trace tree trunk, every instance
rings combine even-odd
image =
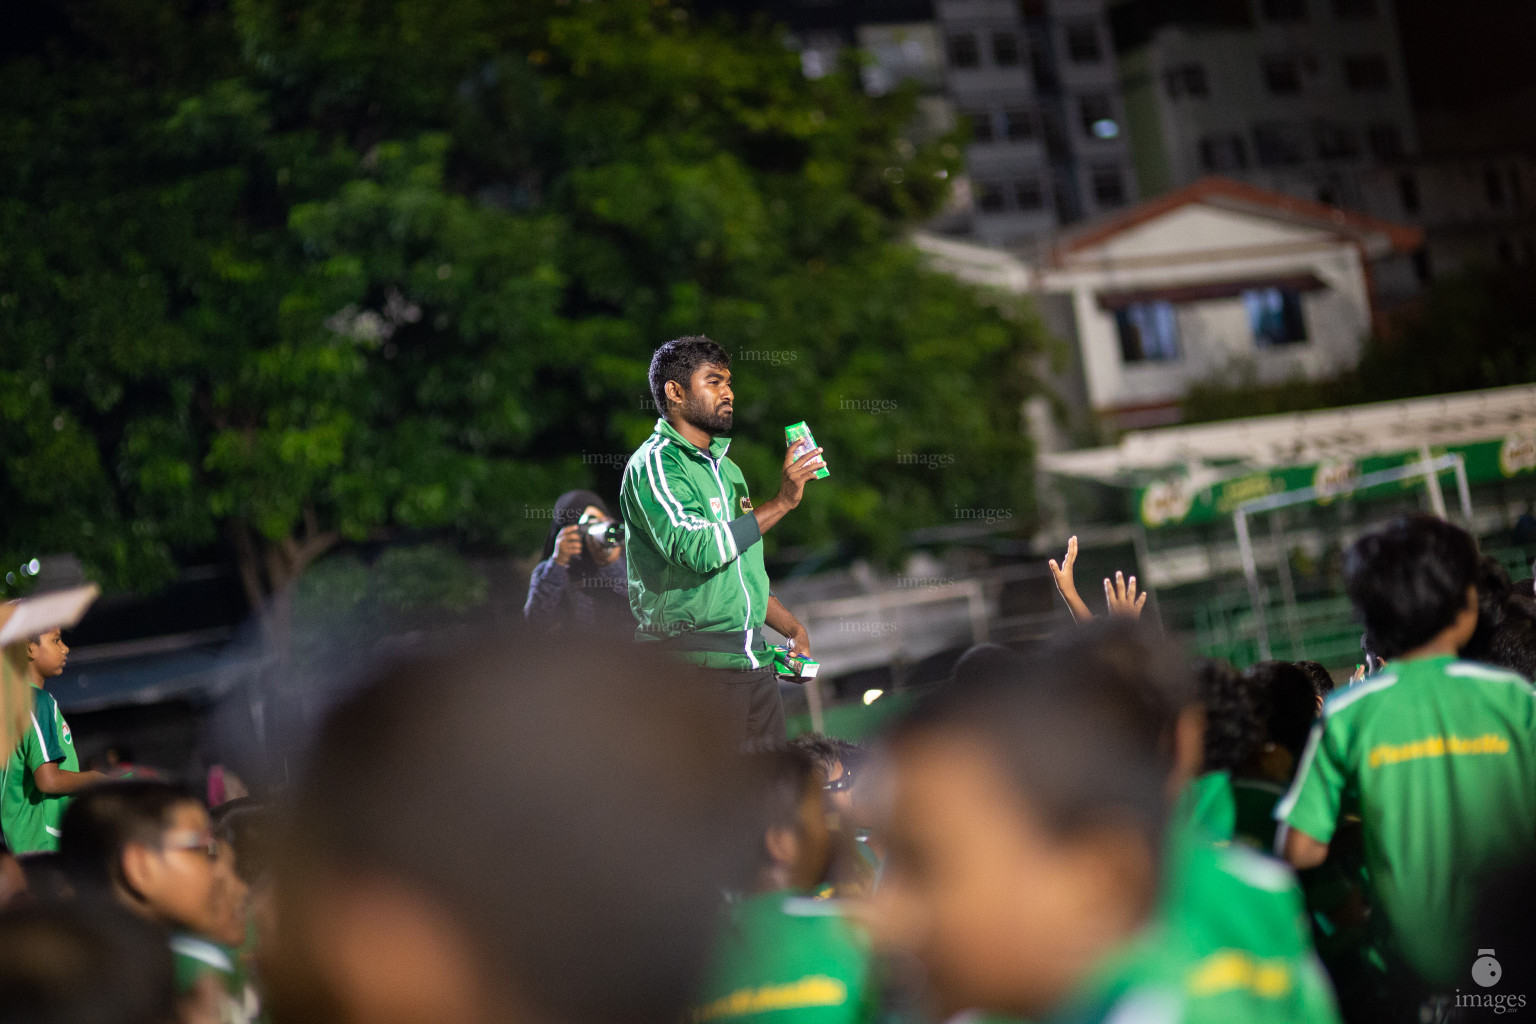
[[[339,541],[340,535],[333,531],[320,531],[313,512],[307,512],[302,535],[290,535],[275,541],[262,537],[248,524],[240,520],[231,521],[229,529],[243,588],[260,625],[265,646],[281,668],[286,667],[291,649],[292,619],[294,589],[304,570]]]

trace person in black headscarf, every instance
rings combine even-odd
[[[635,624],[628,600],[626,564],[623,553],[621,532],[612,543],[604,543],[601,526],[615,521],[602,498],[589,490],[570,490],[557,500],[541,560],[532,572],[524,613],[529,622],[548,631],[594,631],[632,635]]]

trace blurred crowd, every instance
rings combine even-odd
[[[1536,825],[1536,600],[1531,581],[1512,581],[1455,525],[1414,516],[1365,535],[1346,553],[1346,586],[1363,626],[1368,665],[1338,685],[1319,664],[1267,661],[1245,669],[1191,659],[1147,622],[1134,577],[1105,580],[1107,614],[1096,618],[1074,586],[1075,544],[1052,569],[1077,625],[1041,646],[975,646],[867,743],[816,734],[748,744],[707,670],[657,646],[617,640],[555,646],[536,628],[477,650],[398,660],[329,714],[294,785],[264,798],[204,796],[126,767],[80,772],[67,724],[44,688],[68,652],[57,630],[25,644],[36,697],[27,731],[5,769],[0,821],[10,851],[0,858],[0,1022],[532,1022],[547,1024],[863,1024],[867,1022],[1418,1022],[1467,1020],[1522,1010],[1533,995]],[[579,515],[595,503],[580,493],[565,511]]]

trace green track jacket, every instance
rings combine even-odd
[[[769,588],[757,523],[743,474],[725,455],[731,439],[714,437],[707,454],[682,437],[665,419],[658,419],[653,433],[627,461],[619,497],[624,524],[630,605],[638,621],[638,640],[663,640],[683,634],[713,634],[681,638],[673,643],[683,657],[710,667],[744,669],[769,665],[760,631],[765,619]]]

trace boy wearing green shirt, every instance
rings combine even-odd
[[[868,943],[863,933],[848,921],[838,900],[813,899],[808,894],[825,878],[832,859],[833,844],[822,796],[820,769],[805,751],[795,748],[752,756],[766,812],[754,892],[730,904],[712,963],[691,1015],[693,1022],[752,1022],[756,1024],[860,1024],[871,1019],[875,1009]]]
[[[1161,698],[1176,690],[1193,698],[1193,680],[1175,653],[1131,624],[1092,627],[1031,665],[1027,676],[1009,672],[952,683],[909,711],[890,740],[889,860],[871,909],[877,941],[922,961],[940,1018],[968,1009],[1036,1021],[1274,1022],[1337,1020],[1326,981],[1310,957],[1293,881],[1285,867],[1249,853],[1218,848],[1192,822],[1165,836],[1170,807],[1189,775],[1169,734],[1184,734],[1198,752],[1200,733],[1180,725],[1186,701]]]
[[[54,698],[44,689],[45,681],[63,672],[69,650],[58,628],[27,640],[28,668],[33,704],[27,730],[8,760],[0,777],[0,828],[8,845],[16,854],[57,850],[61,819],[73,793],[108,777],[93,771],[81,772],[71,734]]]
[[[1448,989],[1477,958],[1476,942],[1467,933],[1477,887],[1488,871],[1530,852],[1536,827],[1536,705],[1529,682],[1512,673],[1457,660],[1456,653],[1471,638],[1478,622],[1477,547],[1470,535],[1444,521],[1416,515],[1358,540],[1346,558],[1346,585],[1374,649],[1391,662],[1385,672],[1332,695],[1310,737],[1291,788],[1275,812],[1287,829],[1281,843],[1286,859],[1303,870],[1324,864],[1341,814],[1354,809],[1359,813],[1376,922],[1386,949],[1432,991]]]

